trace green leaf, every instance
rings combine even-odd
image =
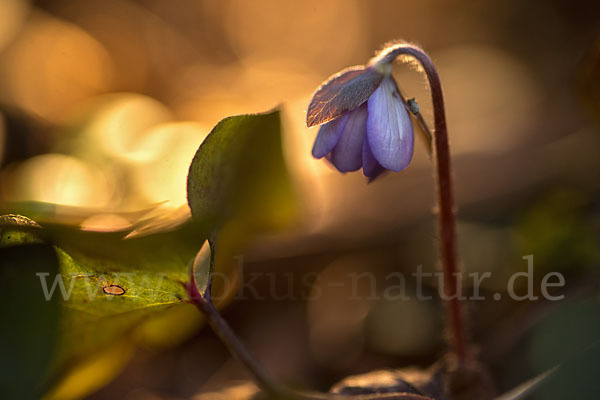
[[[185,286],[188,281],[189,271],[197,251],[204,240],[203,226],[189,221],[172,231],[124,239],[124,232],[87,232],[61,225],[50,225],[43,228],[25,217],[10,216],[0,218],[1,243],[11,246],[3,251],[26,248],[20,244],[44,240],[50,243],[48,260],[55,260],[57,274],[27,275],[36,279],[22,286],[16,279],[14,288],[19,293],[32,293],[60,306],[60,316],[52,314],[60,334],[45,348],[53,353],[51,375],[46,387],[52,389],[49,398],[74,398],[85,395],[89,389],[101,386],[114,376],[115,369],[123,366],[131,351],[126,349],[138,328],[176,306],[183,306],[187,295]],[[103,361],[103,374],[90,373],[83,377],[78,369],[110,351],[113,345],[121,347],[120,355],[107,358]],[[35,313],[15,315],[14,325],[19,330],[26,326],[29,318],[44,320]],[[31,264],[26,257],[21,261],[17,256],[17,262]],[[15,300],[8,299],[4,304],[15,304]],[[22,348],[23,353],[28,355],[29,349]],[[37,380],[44,374],[37,374]]]
[[[63,366],[102,351],[120,338],[132,336],[139,327],[161,316],[175,306],[183,306],[187,295],[185,287],[188,281],[190,267],[197,251],[204,239],[199,233],[200,227],[187,224],[177,230],[123,240],[121,235],[60,229],[54,235],[56,244],[60,247],[57,251],[61,262],[61,271],[67,278],[64,284],[73,286],[71,297],[64,303],[63,334],[59,349],[60,358],[57,365]],[[60,368],[61,373],[70,371]]]
[[[40,398],[42,389],[40,383],[48,371],[55,353],[59,332],[60,305],[57,298],[46,300],[39,288],[39,279],[36,273],[54,277],[58,274],[58,259],[52,246],[45,244],[31,244],[32,237],[25,231],[17,241],[11,234],[12,246],[0,248],[0,281],[4,284],[0,293],[0,314],[3,320],[0,334],[0,398],[8,400],[15,399],[23,400]],[[18,242],[23,243],[19,247]]]
[[[201,220],[213,217],[217,223],[216,228],[232,219],[254,231],[278,228],[289,223],[295,215],[296,209],[294,194],[282,152],[280,111],[276,110],[265,114],[245,115],[226,118],[217,124],[199,148],[190,167],[187,186],[189,204],[193,218]]]
[[[52,345],[46,347],[52,354],[50,378],[45,381],[47,399],[62,399],[82,397],[109,381],[132,354],[135,340],[166,343],[163,336],[177,330],[177,321],[188,320],[193,307],[186,303],[189,269],[196,258],[195,278],[199,289],[204,293],[208,285],[214,248],[206,248],[195,257],[208,236],[219,239],[219,254],[222,259],[231,258],[253,234],[287,225],[296,213],[294,195],[281,149],[281,131],[279,110],[270,113],[227,118],[218,124],[200,147],[193,160],[188,178],[188,198],[193,218],[167,231],[137,230],[138,236],[125,238],[129,232],[86,232],[66,225],[44,222],[44,228],[24,217],[9,216],[0,220],[0,244],[15,245],[44,242],[55,263],[57,274],[44,275],[22,287],[15,285],[15,291],[35,292],[40,296],[48,295],[60,311],[54,326],[58,332]],[[17,314],[14,327],[26,326],[31,315]],[[216,269],[227,270],[217,259],[214,263]],[[200,322],[200,317],[183,329],[189,329]],[[47,323],[48,330],[54,325]]]
[[[16,245],[21,245],[33,243],[41,243],[43,241],[37,230],[40,226],[35,222],[28,218],[22,216],[20,215],[10,214],[0,216],[0,248]],[[24,229],[26,228],[33,228],[31,229]]]
[[[227,273],[237,266],[235,256],[241,253],[250,239],[258,233],[280,229],[289,225],[297,216],[297,206],[295,195],[282,152],[282,132],[279,109],[263,114],[235,116],[227,118],[218,123],[201,145],[195,155],[189,170],[187,187],[188,193],[188,202],[194,220],[202,221],[211,220],[210,236],[214,243],[214,270]]]

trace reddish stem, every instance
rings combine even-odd
[[[440,79],[436,69],[431,59],[423,50],[416,46],[403,43],[391,46],[380,58],[386,62],[390,62],[400,55],[408,55],[416,58],[423,68],[427,76],[432,98],[434,117],[433,151],[436,162],[437,190],[437,196],[439,219],[439,231],[441,251],[441,260],[444,273],[444,289],[446,296],[451,299],[446,302],[448,317],[451,327],[453,349],[460,363],[465,363],[467,355],[467,338],[465,326],[466,318],[463,312],[459,297],[459,287],[457,282],[459,269],[457,262],[456,243],[456,236],[451,169],[451,164],[443,94]]]
[[[408,393],[390,393],[355,395],[346,395],[294,390],[280,384],[269,376],[249,353],[238,337],[216,309],[210,300],[200,293],[197,287],[193,269],[187,287],[189,302],[195,305],[206,317],[210,326],[229,350],[230,354],[243,364],[252,376],[254,381],[263,392],[268,394],[272,399],[285,400],[434,400],[425,396]]]
[[[290,394],[288,389],[282,386],[271,378],[248,352],[237,336],[215,308],[210,299],[199,292],[196,283],[193,269],[190,278],[190,282],[187,289],[190,302],[196,306],[206,317],[210,326],[220,339],[227,347],[231,355],[243,364],[252,375],[255,381],[260,388],[274,398],[281,399],[296,399]]]

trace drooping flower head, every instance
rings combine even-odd
[[[309,105],[307,113],[307,127],[321,125],[311,154],[317,158],[325,157],[341,172],[356,171],[362,167],[364,175],[372,180],[386,170],[398,172],[406,168],[412,159],[414,139],[412,122],[391,72],[391,64],[394,60],[387,57],[376,57],[366,65],[348,68],[332,76],[317,89]]]

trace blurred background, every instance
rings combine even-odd
[[[339,174],[325,162],[312,159],[310,151],[317,130],[305,128],[305,111],[314,89],[331,74],[348,66],[364,63],[386,42],[397,38],[417,42],[429,52],[438,67],[445,91],[458,208],[461,260],[466,272],[493,272],[481,289],[489,300],[471,303],[471,332],[501,392],[570,357],[585,357],[552,391],[584,385],[598,372],[598,353],[583,351],[600,338],[600,246],[600,3],[592,1],[400,1],[310,0],[295,2],[276,0],[178,1],[136,0],[0,0],[0,208],[8,211],[32,202],[51,203],[41,211],[48,218],[79,225],[85,229],[119,229],[131,227],[140,210],[152,209],[157,215],[187,214],[185,185],[188,167],[199,144],[220,119],[232,115],[265,111],[281,104],[284,114],[284,152],[302,205],[301,218],[290,230],[256,239],[243,253],[245,276],[261,272],[253,287],[266,299],[233,300],[222,312],[261,363],[279,378],[295,385],[325,390],[345,376],[383,368],[431,365],[443,352],[442,314],[437,302],[385,301],[377,295],[348,300],[356,290],[371,290],[372,281],[347,282],[352,274],[370,270],[378,277],[376,295],[390,285],[383,277],[394,271],[410,274],[420,264],[426,272],[436,270],[436,241],[431,164],[424,143],[417,138],[414,160],[406,172],[389,174],[369,185],[360,173]],[[121,372],[106,385],[88,396],[92,399],[234,398],[234,394],[212,394],[248,377],[208,329],[198,328],[166,347],[141,346]],[[504,291],[509,276],[528,267],[522,256],[534,254],[536,289],[545,272],[562,272],[567,285],[554,293],[567,295],[561,302],[494,301],[489,294]],[[394,74],[405,97],[416,97],[427,120],[432,118],[424,76],[399,62]],[[427,289],[435,292],[436,281],[431,280]]]

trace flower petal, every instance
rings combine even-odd
[[[377,162],[377,161],[371,151],[368,140],[364,140],[363,145],[362,152],[363,174],[369,178],[369,182],[373,181],[373,180],[386,170]]]
[[[367,106],[365,102],[361,106],[348,113],[348,118],[340,137],[332,152],[332,162],[340,172],[357,171],[362,165],[362,151],[363,143],[366,138]]]
[[[368,100],[367,138],[373,154],[379,163],[385,168],[397,172],[407,167],[412,158],[414,139],[412,123],[398,91],[392,77],[385,77],[378,88]]]
[[[354,66],[346,69],[332,76],[316,90],[308,107],[306,123],[308,127],[318,125],[327,122],[340,116],[346,111],[352,110],[367,101],[379,85],[383,77],[382,73],[378,71],[374,68],[362,66]]]
[[[325,124],[320,127],[319,131],[312,150],[312,155],[316,158],[322,158],[333,150],[339,139],[348,118],[348,113],[345,113],[340,117]]]

